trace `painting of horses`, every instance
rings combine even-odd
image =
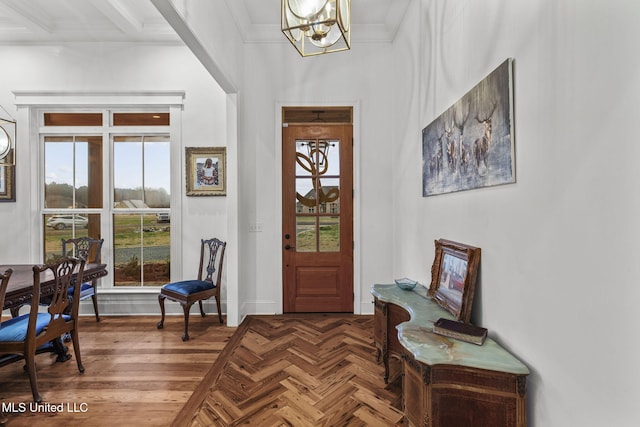
[[[423,174],[423,197],[515,182],[513,99],[513,59],[509,58],[422,130]]]

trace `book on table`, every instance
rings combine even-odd
[[[487,329],[467,323],[441,318],[433,324],[433,332],[437,334],[457,339],[479,345],[482,345],[487,335]]]

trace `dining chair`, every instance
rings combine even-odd
[[[13,270],[9,268],[4,273],[0,273],[0,325],[2,318],[2,314],[6,292],[9,282],[9,280],[13,272]]]
[[[43,400],[38,389],[35,356],[38,348],[50,342],[55,342],[61,344],[60,337],[67,332],[71,334],[77,365],[80,372],[84,372],[81,356],[78,335],[78,304],[72,304],[72,299],[77,301],[80,295],[80,287],[76,285],[74,294],[71,298],[68,291],[73,284],[74,275],[78,283],[82,282],[85,264],[85,260],[74,258],[64,257],[49,265],[33,265],[33,281],[32,300],[41,301],[40,279],[42,274],[53,278],[55,285],[50,296],[50,301],[45,312],[39,312],[39,304],[31,304],[30,312],[0,323],[0,355],[14,354],[23,356],[26,363],[25,368],[29,376],[34,401],[39,403]]]
[[[6,291],[8,286],[9,280],[13,271],[12,269],[7,269],[4,274],[0,273],[0,325],[2,325],[1,321],[2,319],[2,310],[4,306],[4,302]],[[0,426],[5,426],[8,420],[4,413],[0,409]]]
[[[101,250],[104,240],[88,237],[79,237],[81,238],[62,239],[62,257],[74,257],[85,260],[88,263],[100,263],[101,255]],[[81,289],[80,296],[78,301],[91,297],[92,299],[96,321],[100,321],[97,298],[97,279],[93,279],[91,282],[81,283]],[[70,295],[74,293],[75,288],[72,286],[69,290]]]
[[[188,329],[190,308],[197,301],[199,305],[201,316],[204,317],[203,300],[215,297],[220,324],[224,323],[221,311],[220,294],[223,263],[226,243],[216,238],[201,241],[200,259],[197,279],[173,282],[163,286],[158,297],[161,311],[161,319],[157,324],[158,330],[163,328],[165,317],[165,298],[182,304],[184,314],[184,333],[182,337],[183,342],[189,340]]]

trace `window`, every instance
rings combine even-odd
[[[56,111],[42,112],[40,134],[43,147],[44,186],[42,207],[44,260],[51,260],[61,255],[61,239],[86,236],[98,238],[104,237],[103,262],[113,265],[113,282],[115,286],[158,286],[170,281],[171,226],[170,215],[171,142],[169,135],[169,113],[152,111],[129,112],[101,110],[92,112]],[[105,259],[105,253],[113,254],[113,259]]]

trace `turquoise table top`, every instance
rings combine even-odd
[[[371,294],[381,301],[399,306],[404,309],[410,314],[411,320],[397,325],[399,343],[414,356],[416,360],[431,366],[442,364],[462,366],[510,373],[518,375],[529,375],[529,369],[520,361],[489,337],[481,346],[432,333],[433,323],[440,318],[455,319],[452,315],[427,296],[427,289],[419,284],[411,291],[403,290],[394,285],[376,284],[371,287]]]

